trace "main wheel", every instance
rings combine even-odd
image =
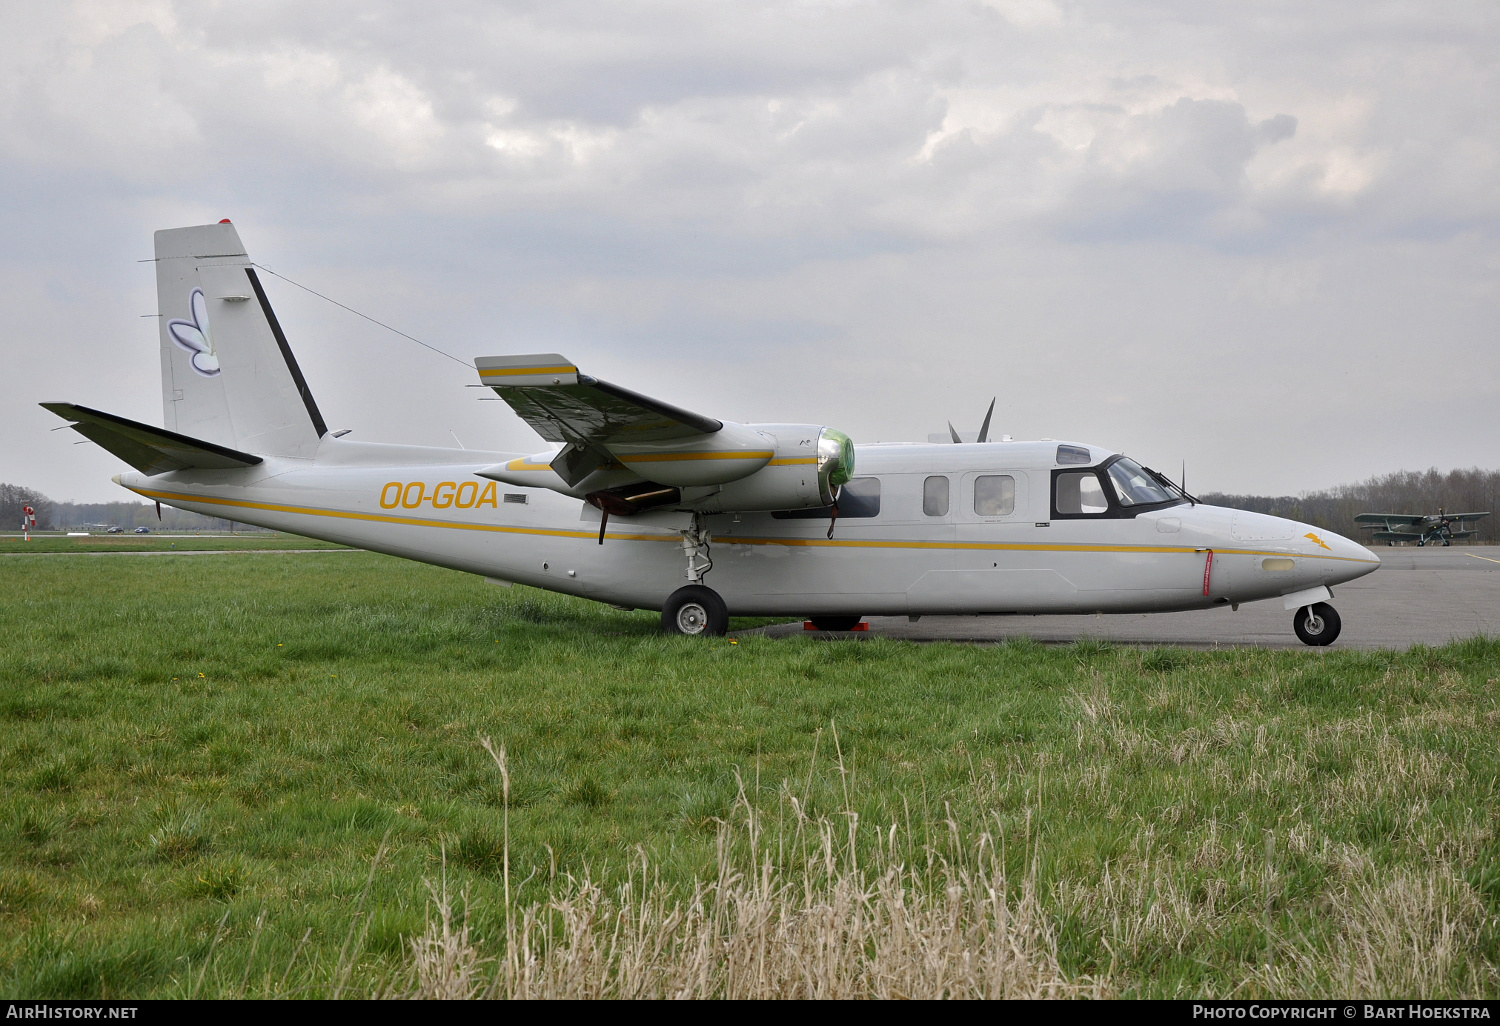
[[[815,616],[809,619],[815,629],[821,631],[851,631],[861,621],[862,616]]]
[[[1294,630],[1298,638],[1305,644],[1312,646],[1325,646],[1331,644],[1339,635],[1341,628],[1341,620],[1335,609],[1327,603],[1317,603],[1298,609],[1294,616]]]
[[[662,610],[662,628],[665,633],[694,636],[722,636],[727,632],[728,616],[727,608],[721,597],[711,589],[701,585],[689,585],[678,589],[669,597]]]

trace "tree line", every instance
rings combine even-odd
[[[1495,510],[1500,491],[1500,471],[1487,471],[1476,468],[1451,470],[1443,474],[1435,468],[1424,471],[1403,471],[1372,477],[1362,482],[1294,496],[1277,497],[1216,493],[1200,496],[1205,503],[1265,513],[1313,524],[1358,541],[1368,539],[1371,531],[1357,527],[1353,519],[1359,513],[1389,513],[1418,514],[1437,513],[1440,508],[1449,513],[1469,513],[1490,511],[1492,515],[1472,525],[1479,532],[1464,543],[1500,544],[1500,514]]]
[[[0,482],[0,532],[20,530],[23,506],[30,505],[35,510],[38,529],[45,530],[101,529],[96,525],[117,526],[127,532],[143,526],[153,530],[240,531],[262,529],[227,520],[162,506],[159,521],[154,503],[136,502],[89,503],[57,502],[37,490]]]

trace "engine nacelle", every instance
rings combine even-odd
[[[619,462],[595,472],[571,488],[556,475],[547,461],[549,454],[521,458],[476,472],[480,476],[523,486],[542,487],[582,498],[613,516],[628,516],[648,509],[669,508],[711,513],[776,511],[830,506],[854,472],[854,443],[843,433],[825,426],[788,424],[754,425],[726,424],[721,432],[685,443],[645,443],[609,446]]]
[[[842,485],[852,477],[854,466],[853,442],[844,434],[833,429],[815,425],[748,425],[773,448],[762,468],[740,479],[717,484],[679,487],[648,480],[586,494],[587,502],[612,515],[625,516],[648,509],[668,508],[709,513],[774,511],[824,507],[834,502]]]
[[[711,487],[684,487],[677,507],[709,513],[773,511],[822,507],[834,503],[841,486],[852,477],[854,468],[853,442],[843,432],[817,425],[747,425],[773,443],[773,455],[762,468],[743,478]]]
[[[682,488],[719,485],[750,476],[761,470],[777,456],[775,437],[752,426],[723,422],[720,430],[679,440],[635,442],[612,442],[607,445],[608,452],[620,464],[644,480]]]

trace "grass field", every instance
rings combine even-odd
[[[173,532],[163,535],[118,535],[96,534],[85,537],[71,537],[56,535],[33,535],[29,542],[23,536],[0,536],[0,555],[35,553],[160,551],[207,551],[277,549],[336,549],[344,547],[332,543],[274,532],[258,532],[235,535],[194,535]]]
[[[6,585],[0,623],[0,992],[7,997],[364,994],[404,988],[444,994],[444,981],[492,973],[505,952],[507,914],[534,910],[528,942],[565,954],[629,921],[680,946],[693,928],[736,951],[762,875],[786,901],[765,914],[807,951],[823,942],[807,923],[832,922],[857,960],[933,964],[996,936],[1013,939],[1005,965],[971,990],[920,982],[898,989],[786,954],[782,971],[845,981],[823,993],[1094,993],[1128,995],[1500,995],[1500,751],[1500,643],[1483,639],[1403,653],[1138,650],[1094,645],[920,646],[883,640],[674,639],[658,635],[655,614],[624,612],[365,553],[197,559],[0,559]],[[879,949],[892,931],[839,925],[909,909],[908,948]],[[600,976],[665,972],[639,959],[600,963]],[[509,799],[480,738],[506,746]],[[454,924],[432,929],[445,881]]]

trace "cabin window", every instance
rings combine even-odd
[[[923,491],[923,511],[925,515],[933,517],[940,517],[948,515],[950,507],[950,482],[947,476],[930,476],[925,479]]]
[[[1174,497],[1154,477],[1138,464],[1127,458],[1121,458],[1109,465],[1108,472],[1121,507],[1170,501]]]
[[[1057,446],[1056,457],[1056,462],[1061,465],[1086,465],[1092,462],[1090,451],[1087,447],[1067,444],[1061,444]]]
[[[851,519],[872,518],[878,516],[880,511],[880,479],[873,477],[853,478],[841,488],[837,502],[839,519]],[[829,519],[832,515],[832,507],[779,511],[772,514],[774,519]]]
[[[974,484],[974,512],[981,516],[1007,516],[1015,511],[1015,479],[1009,475],[984,475],[976,478]]]
[[[1064,515],[1100,514],[1108,511],[1108,501],[1097,475],[1091,471],[1058,473],[1055,478],[1055,508],[1058,513]]]

